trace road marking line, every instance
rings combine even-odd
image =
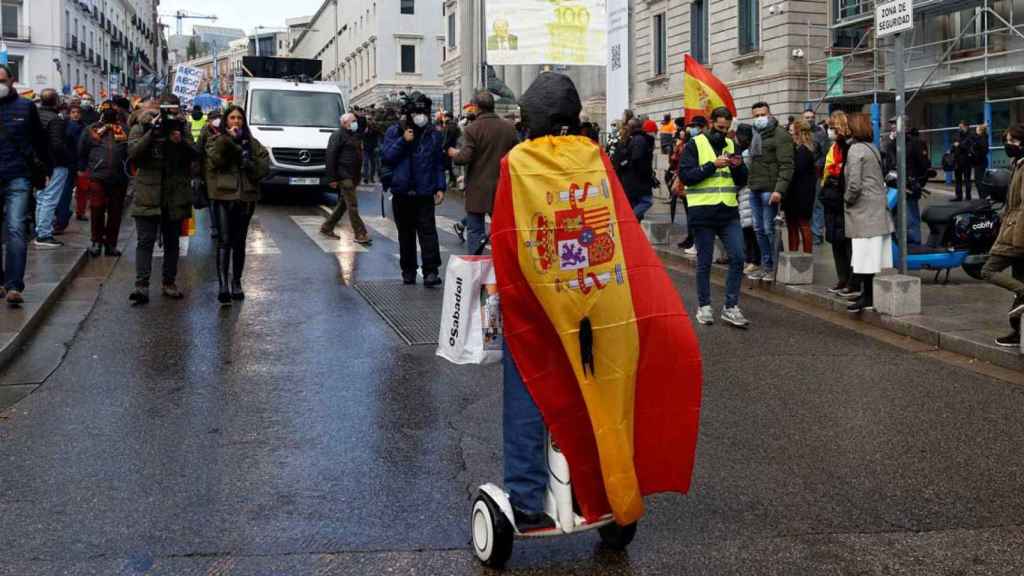
[[[291,215],[291,219],[304,233],[326,253],[334,253],[367,252],[368,248],[355,242],[351,231],[344,229],[335,229],[342,239],[330,238],[320,233],[320,229],[324,222],[324,218],[316,215]]]

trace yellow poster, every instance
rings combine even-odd
[[[607,46],[607,15],[606,0],[486,0],[486,25],[487,62],[492,65],[583,65],[606,66],[608,61]]]

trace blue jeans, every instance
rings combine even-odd
[[[816,243],[821,243],[824,239],[824,210],[819,197],[821,186],[820,179],[817,179],[815,189],[815,198],[812,215],[812,223],[811,221],[812,235]]]
[[[507,346],[503,355],[503,437],[505,489],[509,494],[512,505],[524,512],[543,512],[548,480],[546,453],[546,428],[541,414],[525,386]]]
[[[68,167],[58,167],[54,169],[47,186],[37,193],[36,222],[36,238],[49,238],[53,236],[53,227],[56,210],[68,177]]]
[[[369,182],[374,182],[377,176],[379,165],[379,161],[378,150],[375,148],[364,151],[362,173],[363,180]]]
[[[729,260],[729,270],[727,275],[725,307],[738,306],[743,268],[745,262],[744,247],[744,239],[740,219],[736,219],[718,226],[696,226],[693,231],[697,253],[697,279],[698,301],[700,306],[711,306],[710,281],[710,273],[713,261],[715,236],[719,237],[725,246]]]
[[[632,206],[635,215],[638,221],[642,221],[646,212],[653,206],[653,195],[648,195],[637,199],[636,203]]]
[[[486,215],[481,213],[472,213],[468,212],[463,222],[466,227],[466,252],[470,255],[475,255],[476,251],[486,240],[486,223],[485,219]]]
[[[70,223],[72,214],[71,204],[76,180],[74,173],[69,170],[69,172],[55,212],[55,222],[54,226],[59,229],[67,228]]]
[[[0,266],[0,273],[4,280],[4,287],[8,290],[24,291],[24,279],[27,257],[27,245],[31,186],[28,178],[16,178],[6,184],[2,190],[3,196],[3,221],[6,228],[6,258],[5,266]]]
[[[750,196],[751,207],[758,244],[762,254],[762,267],[765,272],[773,272],[775,267],[774,256],[775,230],[775,219],[778,214],[779,208],[777,204],[770,204],[771,192],[752,192]]]
[[[921,214],[919,204],[919,198],[913,198],[908,196],[906,201],[908,220],[908,244],[921,244]]]

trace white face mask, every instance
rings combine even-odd
[[[830,128],[829,130],[828,128],[828,136],[831,141],[835,141],[837,136],[835,130]]]
[[[412,118],[413,122],[416,126],[421,128],[427,125],[429,121],[428,116],[424,114],[415,114]]]
[[[357,121],[352,121],[354,122],[351,122],[348,129],[352,132],[357,132],[359,128],[359,125]]]
[[[221,125],[221,120],[220,118],[216,118],[212,120],[211,119],[210,124],[215,128],[219,128]]]
[[[468,124],[468,120],[464,118],[459,121],[459,125],[463,127],[467,126]]]
[[[754,119],[754,127],[759,130],[763,130],[768,127],[769,121],[769,116],[762,116]]]
[[[0,100],[8,97],[10,93],[10,88],[8,84],[4,83],[0,83]]]

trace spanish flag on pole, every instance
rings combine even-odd
[[[729,90],[721,81],[707,70],[694,58],[689,54],[685,54],[685,61],[684,100],[685,120],[688,124],[694,116],[703,116],[708,119],[712,111],[716,108],[724,106],[728,108],[734,117],[738,114],[733,99]]]

